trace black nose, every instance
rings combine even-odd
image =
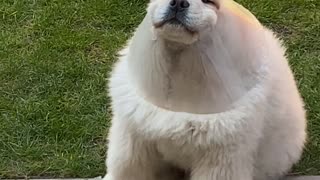
[[[169,4],[171,9],[171,10],[178,11],[182,11],[188,9],[190,7],[190,3],[186,0],[171,0]]]

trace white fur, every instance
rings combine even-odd
[[[154,29],[152,23],[160,17],[167,0],[152,0],[147,15],[127,47],[121,52],[121,56],[112,73],[109,85],[109,92],[112,99],[112,107],[114,115],[110,131],[107,164],[108,172],[104,180],[183,180],[177,173],[177,169],[185,171],[187,175],[184,179],[197,180],[272,180],[283,176],[300,158],[306,137],[305,111],[291,71],[284,55],[284,50],[272,32],[263,27],[253,16],[240,6],[229,0],[220,0],[218,9],[203,6],[193,0],[188,0],[205,11],[213,11],[198,18],[194,26],[198,31],[196,39],[179,28]],[[211,25],[206,21],[211,18],[216,20]],[[176,37],[169,37],[172,32]],[[195,9],[192,13],[200,13]]]

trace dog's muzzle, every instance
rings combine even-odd
[[[187,21],[187,13],[188,9],[190,6],[189,2],[186,0],[171,0],[165,17],[164,16],[164,21],[168,22],[166,23],[175,24],[185,25],[187,24],[186,19]]]
[[[188,22],[188,10],[190,6],[190,2],[189,4],[188,0],[171,0],[168,6],[167,12],[166,13],[161,22],[156,25],[156,27],[160,27],[164,25],[165,24],[169,24],[181,26],[185,27],[188,30],[192,32],[193,31],[191,27],[189,27]]]

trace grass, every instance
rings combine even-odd
[[[0,178],[27,177],[92,177],[104,174],[105,141],[111,113],[108,107],[108,100],[105,89],[107,76],[116,58],[116,52],[122,47],[144,15],[147,0],[21,0],[2,0],[0,4]],[[296,77],[308,111],[308,118],[309,142],[300,165],[296,166],[294,172],[298,174],[320,174],[320,31],[320,0],[239,0],[249,9],[266,25],[276,31],[288,47],[288,56]]]

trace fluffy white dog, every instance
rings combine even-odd
[[[108,170],[105,180],[266,180],[279,179],[300,159],[306,137],[306,124],[304,108],[291,71],[284,54],[285,50],[271,31],[262,26],[252,14],[241,6],[230,0],[151,0],[146,17],[136,31],[128,46],[121,52],[121,56],[112,73],[109,88],[114,116],[110,131],[107,164]]]

